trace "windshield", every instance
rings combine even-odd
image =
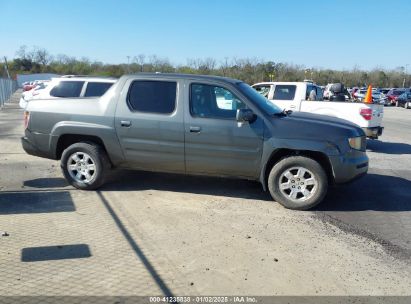
[[[261,109],[267,113],[271,115],[282,112],[282,110],[271,102],[266,98],[260,94],[254,89],[245,83],[242,82],[237,84],[237,85],[239,89],[245,96],[251,100]]]

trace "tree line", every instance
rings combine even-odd
[[[347,87],[372,85],[376,87],[394,87],[411,86],[411,77],[404,66],[389,70],[377,67],[371,70],[364,70],[356,66],[349,70],[339,70],[315,68],[307,68],[307,66],[263,60],[256,58],[225,58],[219,61],[212,58],[206,58],[188,59],[185,65],[174,65],[166,58],[162,58],[155,55],[147,56],[142,54],[128,58],[128,63],[118,64],[109,64],[91,60],[85,57],[80,58],[64,55],[52,55],[45,48],[21,46],[17,52],[14,59],[8,62],[8,70],[13,78],[18,74],[41,73],[53,73],[63,75],[71,74],[80,75],[90,75],[119,77],[124,74],[143,72],[181,73],[196,74],[209,74],[239,79],[250,84],[266,81],[301,81],[307,78],[321,85],[325,85],[328,83],[343,82]],[[5,63],[0,63],[0,70],[5,71]]]

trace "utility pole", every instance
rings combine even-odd
[[[130,56],[127,56],[127,73],[130,74],[130,67],[129,66]]]
[[[11,78],[9,72],[7,60],[6,56],[4,56],[5,67],[4,65],[7,75],[7,77],[10,79]]]
[[[406,64],[405,66],[404,73],[403,86],[401,87],[405,88],[405,84],[407,76],[408,76],[408,72],[407,72],[409,64]]]

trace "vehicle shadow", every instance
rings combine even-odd
[[[108,177],[106,183],[99,190],[104,191],[139,191],[152,190],[211,195],[265,201],[272,201],[270,194],[264,191],[259,183],[252,181],[172,174],[158,173],[139,171],[115,170]],[[367,211],[365,210],[392,212],[411,211],[411,181],[398,177],[370,173],[353,183],[331,187],[324,201],[311,211]],[[48,188],[53,184],[58,185],[62,182],[60,178],[46,178],[39,183],[40,188],[46,184]],[[0,214],[19,212],[16,210],[5,210],[1,203],[5,200],[0,191]],[[68,211],[73,211],[73,205],[63,204],[59,207],[55,204],[51,204],[55,208],[63,208],[68,207]],[[50,192],[33,195],[39,197],[34,201],[41,201],[42,196],[50,195]],[[29,212],[24,210],[30,207],[30,203],[23,203],[24,207],[21,213]],[[33,187],[35,183],[26,182]],[[8,208],[11,208],[11,204],[7,203]],[[60,203],[65,201],[59,199]],[[39,212],[34,210],[30,212]]]
[[[65,187],[69,185],[65,179],[63,178],[39,178],[35,179],[29,180],[23,182],[24,187],[39,188],[61,188]]]
[[[365,210],[392,212],[411,211],[411,181],[398,177],[375,174],[367,174],[366,176],[350,184],[342,185],[330,188],[325,200],[319,205],[312,210],[314,211],[367,211]]]
[[[229,179],[213,177],[193,176],[174,174],[159,173],[139,171],[117,170],[112,172],[108,178],[106,184],[100,189],[103,191],[128,191],[151,190],[155,190],[177,192],[184,192],[196,194],[200,194],[231,197],[236,198],[270,201],[272,200],[268,192],[264,192],[260,183],[253,181],[234,179]]]
[[[387,142],[376,140],[368,140],[367,143],[367,151],[380,153],[391,154],[411,154],[411,146],[410,144],[402,143],[397,143]]]
[[[34,262],[55,260],[70,259],[75,259],[88,258],[92,256],[89,246],[86,244],[73,244],[68,245],[64,245],[51,246],[39,247],[33,247],[23,248],[21,252],[21,262]]]
[[[0,215],[11,214],[24,214],[39,213],[62,212],[72,212],[76,210],[70,194],[68,191],[51,191],[36,190],[32,191],[0,191]]]

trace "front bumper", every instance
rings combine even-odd
[[[384,127],[370,127],[366,128],[362,128],[368,138],[374,139],[378,139],[378,137],[382,135]]]
[[[368,170],[369,163],[369,159],[365,152],[352,150],[345,154],[337,156],[330,157],[334,178],[334,182],[337,184],[346,183],[354,180],[366,174]]]

